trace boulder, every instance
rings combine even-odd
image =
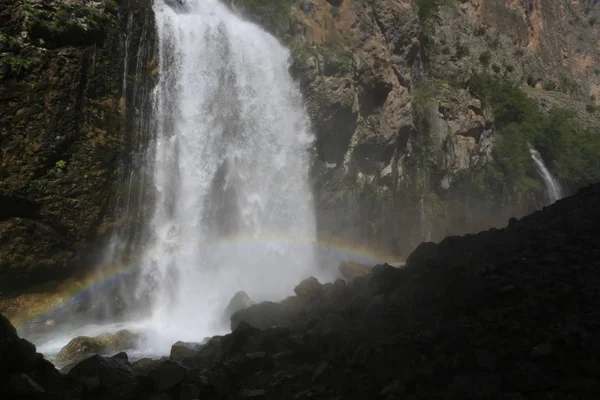
[[[186,370],[182,365],[175,361],[167,360],[160,363],[156,369],[150,371],[149,375],[154,385],[155,389],[159,392],[167,392],[182,382],[186,374]]]
[[[94,354],[104,354],[131,349],[137,346],[140,335],[131,332],[127,330],[122,330],[115,333],[107,333],[94,337],[82,336],[76,337],[60,350],[56,358],[56,364],[60,366],[67,366],[70,364],[78,362]]]
[[[19,338],[15,329],[8,320],[4,316],[0,314],[0,376],[15,372],[23,372],[31,368],[37,361],[41,359],[41,355],[37,354],[35,346],[24,339]]]
[[[243,353],[260,351],[259,344],[261,337],[261,330],[258,329],[245,322],[241,322],[231,334],[224,336],[221,342],[221,355],[223,359],[236,352],[243,352]]]
[[[231,318],[231,328],[233,332],[238,327],[240,323],[245,322],[256,328],[265,329],[274,326],[281,326],[286,325],[289,314],[289,310],[285,304],[266,301],[251,306],[235,313]]]
[[[92,355],[102,353],[104,349],[100,341],[96,338],[85,336],[78,336],[73,339],[59,351],[55,361],[57,365],[63,366],[67,366],[71,364],[76,363]]]
[[[105,357],[98,355],[92,356],[80,362],[69,371],[68,376],[83,384],[88,392],[95,393],[109,393],[114,399],[130,398],[138,387],[138,383],[132,367],[122,354],[112,357]]]
[[[192,356],[199,351],[202,347],[202,345],[198,343],[188,343],[179,341],[172,345],[170,353],[170,359],[175,361],[179,361]]]
[[[359,276],[363,276],[369,274],[371,271],[372,266],[350,261],[342,261],[339,266],[339,270],[344,278],[347,280],[351,280]]]
[[[216,336],[209,339],[205,344],[201,345],[198,351],[191,355],[178,360],[183,365],[189,368],[196,369],[201,369],[206,368],[214,364],[218,358],[221,350],[220,351],[221,336]]]
[[[239,311],[248,307],[254,304],[254,303],[244,291],[239,291],[233,296],[225,310],[223,316],[224,321],[229,321],[232,315]]]
[[[314,298],[318,297],[322,294],[323,290],[322,286],[317,279],[313,277],[309,277],[301,282],[299,285],[294,288],[294,291],[298,297],[309,298]]]
[[[164,359],[157,360],[149,358],[142,358],[132,363],[132,367],[136,374],[142,376],[148,376],[150,372],[158,367],[158,366]]]

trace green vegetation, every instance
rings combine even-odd
[[[293,16],[292,11],[292,2],[289,0],[233,0],[233,4],[246,12],[265,28],[278,36],[280,36],[288,30],[292,21]]]
[[[32,38],[41,39],[50,47],[59,47],[67,45],[88,45],[100,42],[104,39],[108,27],[115,23],[113,14],[118,6],[112,0],[107,3],[107,12],[93,7],[78,5],[62,5],[54,12],[36,8],[29,3],[22,6],[27,16],[26,22],[27,28]]]
[[[492,69],[495,73],[499,73],[501,70],[500,66],[496,64],[494,64],[492,65]]]
[[[7,75],[11,75],[16,77],[20,77],[29,72],[37,65],[42,61],[36,57],[30,58],[25,58],[21,56],[10,55],[8,54],[4,54],[0,56],[0,66],[7,66],[8,68]]]
[[[480,54],[479,59],[480,63],[485,66],[488,66],[491,59],[491,54],[489,51],[485,51]]]
[[[345,47],[343,43],[343,39],[340,35],[331,34],[327,38],[322,47],[323,54],[325,61],[325,75],[331,75],[339,73],[347,73],[351,71],[354,63],[353,55]]]
[[[510,73],[514,72],[515,69],[513,65],[509,64],[507,64],[506,66],[505,64],[506,71]]]
[[[465,45],[459,42],[456,42],[456,56],[459,60],[460,59],[470,54],[469,48]]]
[[[486,31],[486,28],[484,26],[480,26],[474,30],[474,35],[478,37],[481,36],[485,35]]]
[[[58,160],[55,165],[57,169],[61,170],[65,169],[67,164],[66,161],[62,160]]]
[[[454,4],[456,0],[414,0],[418,10],[418,15],[421,27],[421,34],[420,39],[422,44],[426,47],[430,46],[432,43],[430,37],[433,32],[434,25],[439,22],[439,17],[438,12],[440,7],[445,6],[450,6]]]
[[[489,43],[490,48],[494,49],[494,50],[498,48],[500,44],[500,40],[499,37],[497,37]]]
[[[535,147],[542,155],[556,175],[562,180],[578,186],[600,179],[600,132],[591,132],[580,126],[569,111],[556,109],[547,114],[543,113],[536,102],[530,98],[517,86],[493,77],[484,75],[474,77],[470,83],[470,91],[491,107],[494,113],[497,135],[493,152],[493,161],[488,164],[480,176],[460,176],[462,184],[471,179],[470,186],[477,187],[478,192],[490,194],[496,201],[504,203],[512,201],[517,196],[539,189],[536,172],[532,168],[529,146]],[[481,184],[487,189],[482,190]]]
[[[293,59],[302,62],[306,62],[312,54],[312,49],[309,45],[304,42],[292,42],[289,46],[290,52]]]

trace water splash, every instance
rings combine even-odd
[[[217,0],[195,0],[186,2],[184,7],[171,7],[162,0],[157,0],[154,6],[159,40],[160,78],[154,94],[154,119],[156,136],[151,145],[154,193],[151,217],[147,229],[150,234],[145,250],[151,261],[144,265],[136,289],[137,299],[151,303],[153,329],[170,344],[174,340],[196,340],[217,330],[222,311],[233,294],[243,289],[254,299],[277,299],[293,293],[293,286],[309,275],[317,275],[314,249],[310,247],[299,253],[284,245],[262,246],[234,252],[216,247],[207,250],[201,245],[232,234],[244,234],[260,241],[263,236],[300,237],[316,240],[316,228],[313,199],[308,181],[308,147],[312,140],[308,118],[298,89],[288,73],[289,52],[276,39],[253,24],[241,20]],[[181,253],[181,248],[194,250]]]
[[[561,187],[559,183],[554,177],[548,169],[545,164],[539,152],[532,147],[530,147],[530,152],[535,164],[536,169],[538,173],[543,180],[546,188],[546,194],[550,203],[551,204],[555,202],[563,197],[563,193]]]

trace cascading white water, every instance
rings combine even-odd
[[[308,120],[299,91],[288,73],[289,52],[273,37],[255,25],[240,19],[217,0],[193,0],[186,3],[185,9],[175,10],[160,0],[156,0],[155,9],[159,41],[160,79],[154,94],[155,106],[154,116],[156,135],[152,145],[155,196],[152,217],[148,227],[151,234],[146,247],[146,259],[137,289],[138,298],[149,298],[152,303],[152,329],[169,345],[175,340],[197,340],[218,330],[222,312],[235,291],[244,290],[254,299],[276,299],[293,294],[292,288],[302,279],[311,275],[317,276],[314,245],[316,230],[313,201],[308,180],[308,146],[312,140]]]
[[[535,164],[536,169],[538,173],[543,180],[546,188],[546,192],[548,199],[551,204],[555,202],[563,197],[562,189],[559,183],[550,172],[546,166],[539,152],[532,147],[530,147],[530,152]]]

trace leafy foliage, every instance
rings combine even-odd
[[[115,22],[113,13],[117,11],[114,2],[110,1],[107,5],[107,12],[93,7],[78,5],[62,5],[55,11],[49,11],[37,8],[28,3],[22,6],[27,16],[26,24],[31,37],[35,39],[42,39],[50,47],[59,47],[67,45],[88,45],[100,42],[104,39],[108,27]]]
[[[492,108],[497,129],[497,137],[492,155],[494,160],[487,165],[481,176],[489,193],[498,201],[509,202],[516,196],[540,188],[536,182],[537,176],[532,164],[529,146],[535,147],[542,155],[558,178],[575,186],[581,186],[600,179],[600,132],[587,131],[577,122],[569,111],[557,108],[546,114],[541,111],[537,103],[531,99],[517,86],[494,77],[484,75],[474,77],[470,83],[470,90]]]

